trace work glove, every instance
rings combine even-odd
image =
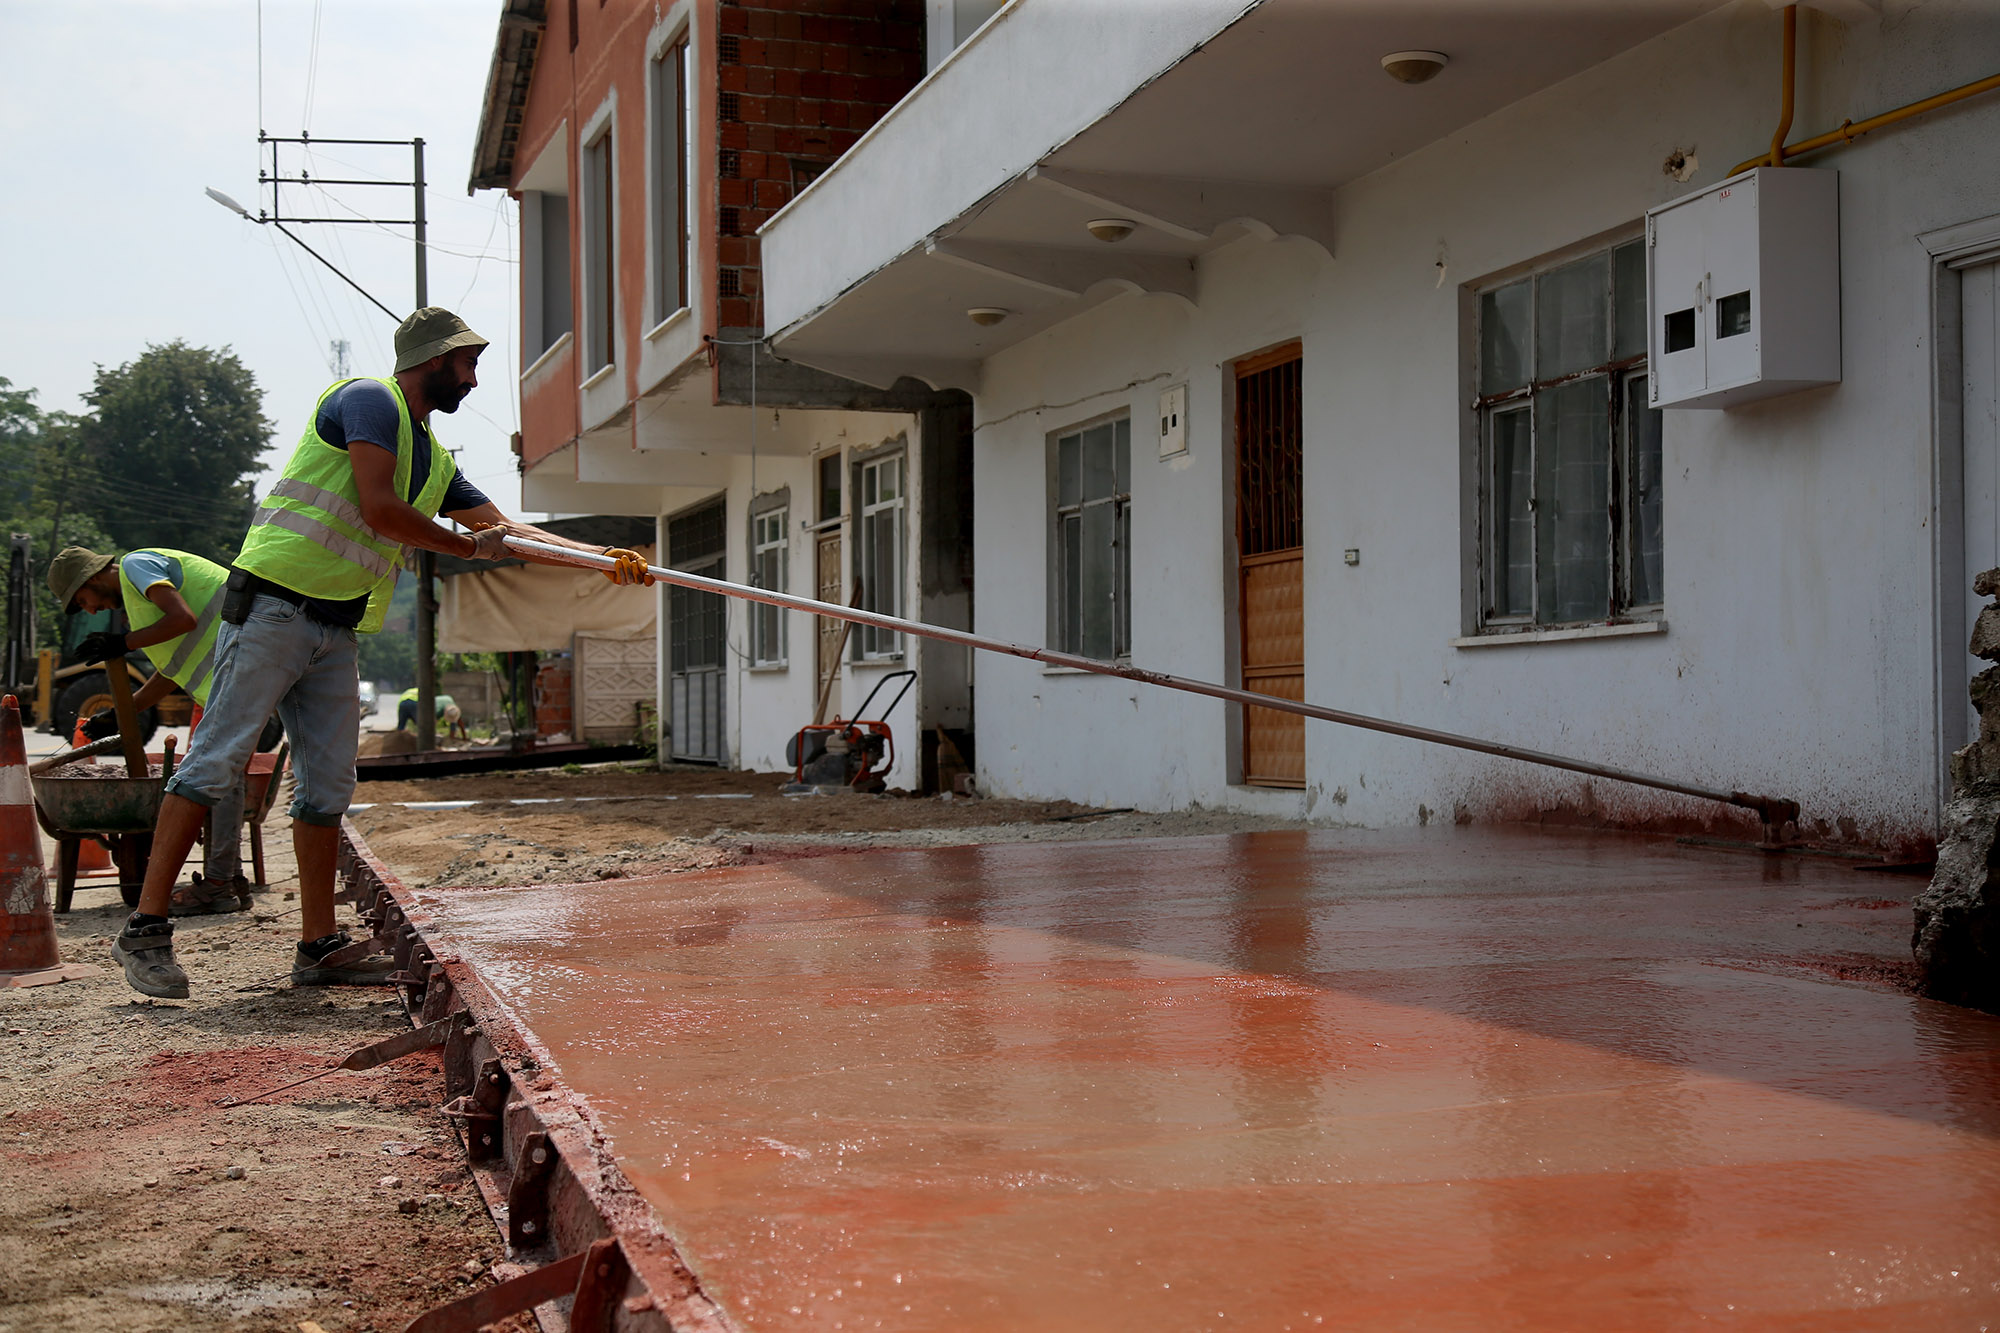
[[[83,725],[83,733],[86,739],[92,741],[104,739],[118,733],[120,727],[114,709],[103,709],[89,716]]]
[[[644,558],[634,551],[623,548],[607,548],[601,553],[616,560],[616,567],[602,571],[609,580],[617,585],[637,585],[651,587],[656,583],[656,578],[650,571]]]
[[[78,653],[80,660],[89,663],[96,663],[125,657],[128,650],[126,633],[112,631],[97,631],[89,635],[79,644]]]
[[[499,561],[513,558],[512,553],[504,543],[508,532],[502,525],[494,524],[477,529],[471,534],[475,541],[475,549],[470,558],[486,561]]]

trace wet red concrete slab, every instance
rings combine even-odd
[[[873,854],[584,886],[423,893],[450,941],[548,1049],[712,1295],[747,1329],[1011,1329],[1756,1327],[1976,1328],[2000,1316],[2000,1021],[1835,976],[1884,972],[1907,956],[1909,880],[1620,837],[1447,830],[1419,834],[1289,833],[1139,843],[1039,844]]]

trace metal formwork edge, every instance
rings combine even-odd
[[[442,938],[433,919],[344,819],[339,859],[339,897],[355,904],[393,953],[406,1006],[415,1022],[428,1023],[463,1011],[469,1017],[444,1043],[442,1109],[459,1132],[471,1172],[517,1266],[551,1265],[602,1241],[614,1239],[626,1259],[622,1286],[592,1296],[601,1311],[590,1333],[739,1333],[736,1325],[702,1290],[655,1213],[618,1167],[606,1137],[583,1101],[564,1084],[544,1050]],[[560,1333],[570,1328],[569,1315],[545,1304],[538,1313],[544,1327]]]

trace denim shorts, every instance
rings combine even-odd
[[[242,626],[223,623],[218,632],[209,702],[184,760],[166,790],[211,808],[228,795],[247,765],[266,720],[277,711],[290,741],[290,761],[296,780],[296,796],[289,809],[294,819],[310,824],[336,826],[346,811],[355,786],[360,717],[356,634],[352,629],[323,625],[283,598],[258,593]]]

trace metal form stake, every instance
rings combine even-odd
[[[1054,665],[1207,696],[1242,705],[1268,709],[1681,794],[1751,810],[1765,826],[1766,845],[1775,845],[1779,829],[1797,819],[1799,805],[1790,799],[1702,786],[1520,747],[1306,703],[980,635],[655,566],[647,566],[656,579],[674,585],[924,637]],[[613,558],[509,535],[506,545],[520,553],[536,555],[557,562],[604,571],[617,566]]]

